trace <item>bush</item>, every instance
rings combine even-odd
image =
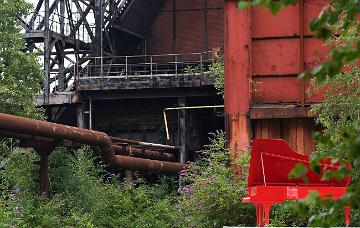
[[[108,172],[89,149],[85,148],[72,153],[62,148],[57,149],[50,157],[49,166],[50,188],[48,197],[41,197],[37,195],[38,185],[34,181],[37,177],[38,168],[32,161],[40,159],[32,150],[18,150],[8,153],[9,148],[5,145],[1,148],[1,166],[0,175],[2,184],[0,202],[0,226],[61,227],[68,226],[79,227],[221,227],[225,225],[232,226],[255,226],[255,208],[250,204],[242,204],[241,199],[247,192],[246,176],[240,178],[234,175],[229,165],[229,150],[225,148],[225,138],[223,132],[212,136],[210,146],[200,153],[198,160],[192,164],[186,175],[182,177],[183,187],[178,188],[178,182],[172,177],[161,177],[157,180],[151,182],[135,176],[136,186],[126,183],[118,176]],[[292,201],[273,206],[271,213],[271,226],[305,226],[313,212],[326,211],[322,208],[307,205],[304,210],[299,212],[296,202]],[[334,218],[338,225],[343,225],[342,213],[338,213],[338,217]],[[240,165],[248,164],[249,156],[244,156],[242,161],[238,161]],[[358,220],[358,213],[355,213],[351,220]]]
[[[0,201],[0,226],[61,227],[67,226],[76,227],[221,227],[225,225],[242,225],[251,226],[255,225],[255,211],[253,206],[241,203],[241,197],[246,194],[246,180],[237,178],[228,166],[229,151],[225,147],[224,133],[213,135],[210,146],[201,153],[201,159],[191,164],[191,168],[182,180],[185,185],[180,188],[178,183],[174,178],[166,177],[160,177],[154,181],[145,180],[135,175],[136,186],[125,182],[118,176],[107,171],[90,150],[86,148],[71,152],[61,148],[54,151],[49,158],[49,176],[50,184],[48,197],[37,195],[38,186],[34,181],[37,177],[38,167],[32,163],[40,158],[32,150],[14,150],[11,154],[5,144],[2,149],[4,156],[0,156],[2,167],[0,174],[2,186]]]
[[[177,223],[184,227],[221,227],[225,225],[238,226],[255,226],[255,208],[249,204],[242,204],[241,200],[242,196],[246,195],[247,189],[246,180],[240,179],[234,175],[229,165],[229,150],[225,148],[225,138],[223,132],[211,138],[211,144],[207,149],[202,152],[202,159],[200,159],[192,165],[188,175],[185,179],[189,184],[182,188],[177,207],[177,213],[183,214]]]

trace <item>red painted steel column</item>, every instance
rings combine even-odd
[[[250,19],[250,10],[239,11],[237,8],[237,1],[226,1],[225,6],[225,53],[224,57],[225,63],[225,118],[229,144],[231,151],[231,156],[232,162],[239,157],[243,150],[248,150],[250,142],[250,121],[249,117],[250,105],[250,85],[251,65],[250,50],[251,46]]]

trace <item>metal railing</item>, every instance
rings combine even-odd
[[[127,56],[94,57],[90,57],[83,68],[77,74],[77,79],[102,78],[117,78],[140,77],[166,76],[173,75],[200,75],[208,71],[213,59],[211,51],[209,52],[182,54],[145,55]]]

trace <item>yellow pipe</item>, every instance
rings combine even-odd
[[[163,111],[164,122],[166,131],[167,139],[168,140],[170,139],[168,125],[166,111],[177,110],[197,109],[217,108],[224,108],[224,105],[214,105],[212,106],[183,106],[181,107],[165,108]]]

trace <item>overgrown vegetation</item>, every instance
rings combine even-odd
[[[215,57],[214,62],[210,65],[209,69],[210,73],[210,77],[213,78],[214,82],[214,87],[218,90],[218,94],[224,96],[224,59],[222,54],[218,53]]]
[[[196,66],[191,65],[187,65],[184,69],[184,73],[187,74],[194,76],[197,74],[199,74],[203,73],[203,69],[201,65],[194,65]]]
[[[246,180],[235,177],[228,165],[228,150],[224,148],[225,142],[224,133],[214,134],[211,140],[211,145],[201,153],[201,159],[192,164],[188,172],[184,177],[185,186],[178,188],[178,183],[175,178],[160,177],[156,182],[148,182],[138,177],[130,184],[123,180],[118,176],[108,172],[104,166],[98,164],[98,160],[89,149],[85,148],[72,153],[61,148],[54,151],[50,157],[50,190],[49,197],[37,195],[38,186],[34,182],[37,177],[37,166],[32,163],[39,158],[32,150],[15,150],[9,153],[9,149],[4,143],[1,152],[1,167],[0,175],[2,184],[0,202],[0,226],[59,227],[67,226],[102,227],[221,227],[225,225],[242,225],[251,226],[255,225],[255,210],[250,204],[241,204],[241,197],[246,194]]]

